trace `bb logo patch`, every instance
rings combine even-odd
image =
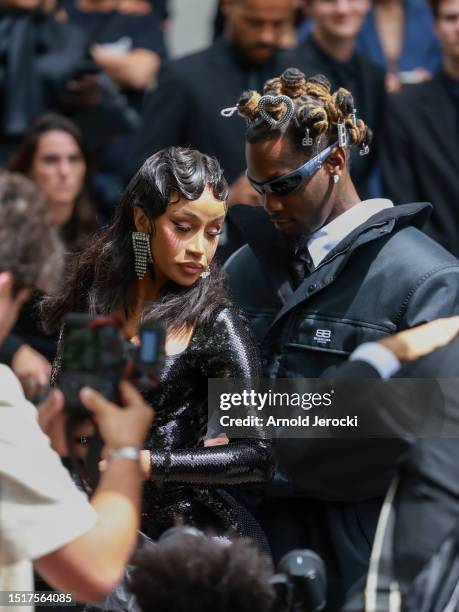
[[[320,344],[328,344],[331,340],[332,335],[332,331],[331,330],[323,329],[317,329],[314,336],[313,341],[314,341]]]

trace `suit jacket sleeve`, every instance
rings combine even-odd
[[[413,279],[413,287],[406,300],[406,310],[403,314],[401,328],[409,328],[437,318],[455,315],[459,312],[459,264],[452,261],[450,265],[442,265],[426,274],[425,277],[417,280]]]
[[[385,129],[381,135],[382,139],[380,151],[380,160],[384,193],[397,204],[419,201],[423,199],[416,178],[416,172],[413,160],[415,143],[411,139],[404,111],[403,99],[396,95],[390,98],[387,107],[387,112],[385,118]]]
[[[339,418],[347,415],[356,416],[362,421],[362,416],[372,411],[388,438],[365,437],[362,433],[354,434],[343,429],[333,438],[315,438],[279,440],[275,445],[275,456],[281,468],[280,476],[273,486],[273,494],[289,494],[341,502],[357,502],[384,494],[399,462],[411,446],[411,440],[395,417],[398,406],[403,406],[410,401],[413,386],[409,383],[388,389],[388,393],[377,393],[377,388],[371,384],[365,385],[364,381],[380,378],[372,366],[362,361],[348,361],[338,368],[331,385],[334,390],[334,403],[327,411],[326,417]],[[379,426],[374,425],[375,429],[379,430]]]

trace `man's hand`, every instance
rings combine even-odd
[[[256,192],[249,182],[245,174],[241,174],[231,186],[230,185],[228,200],[227,202],[229,206],[240,204],[256,206],[263,204],[261,195]]]
[[[20,347],[13,356],[11,363],[11,367],[23,386],[24,392],[28,399],[34,400],[49,384],[52,367],[47,359],[28,345],[25,344]]]
[[[390,337],[377,341],[381,344],[393,352],[400,362],[412,361],[421,357],[451,342],[459,334],[459,316],[455,316],[450,318],[442,318],[414,328],[400,332]]]
[[[38,406],[38,422],[41,428],[50,438],[52,447],[59,455],[63,457],[68,455],[65,428],[66,416],[63,410],[65,402],[62,392],[57,389],[53,389],[44,402]]]
[[[120,388],[124,409],[107,400],[95,390],[87,388],[82,389],[80,393],[80,399],[87,409],[92,413],[94,420],[98,426],[100,434],[108,451],[125,446],[134,446],[138,448],[142,448],[154,416],[154,411],[143,399],[136,389],[129,382],[121,381]]]

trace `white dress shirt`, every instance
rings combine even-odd
[[[331,250],[336,246],[353,231],[368,220],[372,216],[383,210],[394,206],[391,200],[380,198],[373,199],[362,201],[343,213],[311,235],[308,240],[307,246],[315,267],[319,265]]]

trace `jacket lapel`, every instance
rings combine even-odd
[[[422,227],[430,214],[432,209],[431,205],[423,203],[400,205],[390,209],[384,210],[370,218],[364,225],[358,227],[331,251],[312,274],[306,277],[302,284],[292,293],[276,316],[269,328],[266,335],[270,332],[277,322],[299,304],[306,301],[331,284],[344,269],[349,258],[356,249],[373,240],[381,238],[391,233],[398,222],[403,225],[410,224],[416,227]]]

